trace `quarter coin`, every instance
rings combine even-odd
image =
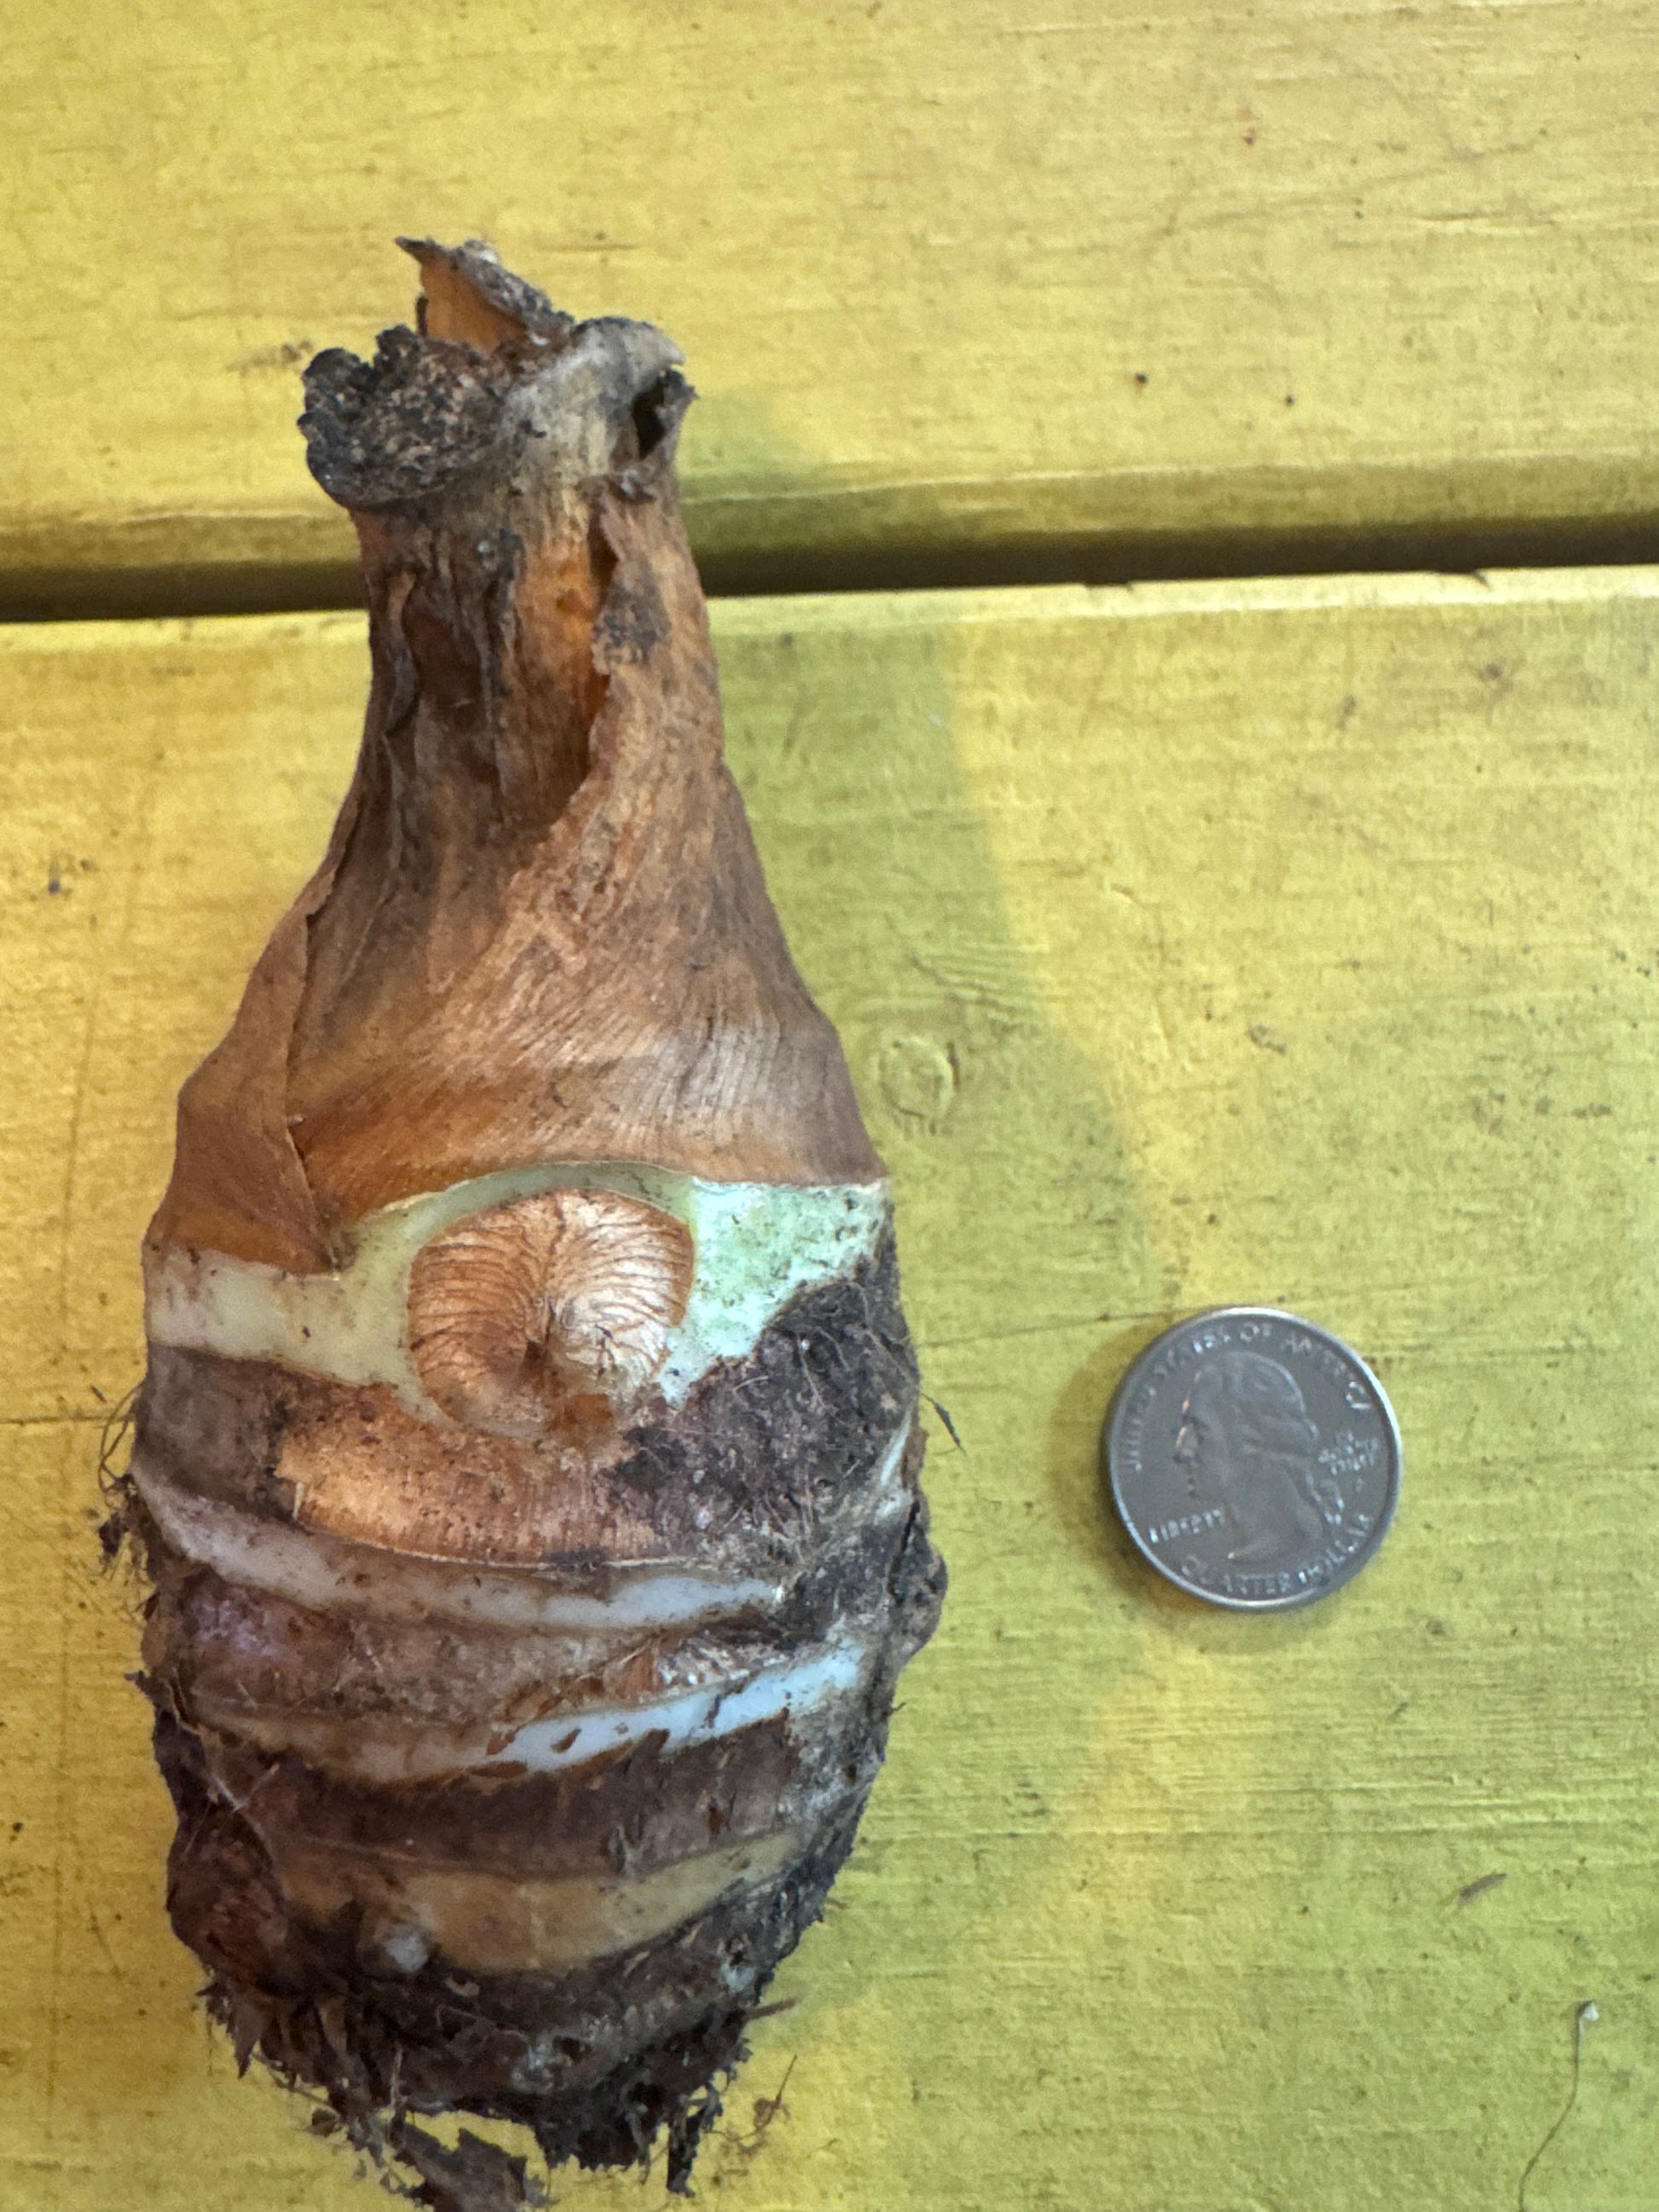
[[[1396,1419],[1381,1382],[1352,1348],[1318,1326],[1272,1308],[1231,1307],[1205,1312],[1164,1332],[1139,1356],[1118,1387],[1103,1437],[1114,1503],[1132,1540],[1153,1567],[1187,1592],[1225,1607],[1254,1612],[1285,1610],[1314,1601],[1347,1582],[1376,1551],[1395,1508],[1402,1456]]]

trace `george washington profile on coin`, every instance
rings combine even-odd
[[[1329,1530],[1341,1522],[1343,1502],[1338,1486],[1319,1470],[1319,1435],[1296,1379],[1281,1364],[1252,1350],[1226,1350],[1209,1356],[1194,1370],[1182,1402],[1172,1457],[1183,1473],[1194,1507],[1224,1509],[1234,1535],[1226,1556],[1237,1566],[1276,1564],[1324,1544]]]

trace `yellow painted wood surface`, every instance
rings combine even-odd
[[[1652,1596],[1659,1575],[1654,898],[1659,570],[752,603],[715,610],[734,760],[798,956],[844,1034],[875,1133],[897,1176],[905,1285],[927,1373],[965,1448],[934,1436],[928,1478],[955,1583],[940,1636],[908,1675],[888,1770],[828,1918],[789,1964],[701,2179],[702,2201],[761,2211],[1505,2212],[1571,2087],[1575,2008],[1594,2000],[1576,2106],[1527,2181],[1527,2212],[1651,2212],[1659,2183]],[[368,2212],[380,2199],[266,2082],[241,2082],[191,2004],[196,1970],[165,1929],[161,1874],[170,1818],[148,1759],[130,1593],[93,1566],[99,1419],[141,1369],[137,1240],[167,1167],[173,1088],[222,1027],[264,932],[317,852],[354,748],[366,663],[355,617],[0,631],[0,1152],[8,1165],[0,1277],[0,2205],[7,2212]],[[1182,1310],[1229,1299],[1285,1303],[1350,1336],[1389,1380],[1408,1452],[1403,1507],[1382,1553],[1348,1590],[1300,1615],[1241,1620],[1175,1599],[1127,1557],[1101,1511],[1095,1437],[1115,1378],[1150,1334]],[[659,2206],[659,2184],[568,2179],[571,2207]],[[754,2142],[754,2106],[787,2079],[785,2108]]]
[[[323,343],[367,347],[412,297],[393,232],[483,233],[571,308],[657,319],[680,337],[702,395],[685,444],[690,525],[710,573],[775,589],[859,562],[902,581],[906,563],[993,562],[993,581],[1247,556],[1328,566],[1330,544],[1472,544],[1489,560],[1506,532],[1650,530],[1659,521],[1659,445],[1650,396],[1659,333],[1655,182],[1659,143],[1659,8],[1653,0],[713,0],[706,9],[628,0],[551,8],[539,0],[89,1],[71,9],[3,0],[5,155],[0,162],[0,412],[10,428],[0,505],[0,612],[111,604],[306,605],[349,589],[346,526],[309,483],[295,432],[299,362]]]

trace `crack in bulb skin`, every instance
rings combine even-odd
[[[671,1331],[684,1316],[692,1279],[692,1239],[684,1224],[647,1204],[607,1191],[559,1190],[481,1212],[427,1244],[412,1264],[408,1305],[410,1348],[422,1382],[434,1402],[454,1420],[501,1435],[526,1438],[560,1429],[604,1426],[635,1400],[663,1363]]]

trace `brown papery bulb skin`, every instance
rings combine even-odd
[[[311,465],[358,524],[370,611],[373,682],[358,767],[321,867],[274,932],[228,1035],[181,1092],[175,1173],[145,1243],[149,1352],[122,1516],[152,1578],[144,1657],[160,1762],[180,1814],[167,1892],[174,1927],[209,1970],[208,2003],[237,2044],[317,2099],[315,2118],[448,2212],[490,2212],[537,2197],[527,2160],[466,2129],[451,2148],[416,2117],[456,2112],[524,2124],[548,2163],[633,2164],[660,2145],[679,2189],[774,1968],[821,1910],[881,1760],[897,1671],[933,1631],[945,1583],[920,1492],[917,1371],[899,1304],[888,1194],[836,1039],[791,964],[723,752],[714,658],[673,486],[674,439],[690,394],[672,343],[647,325],[563,316],[482,247],[405,241],[423,270],[417,329],[384,333],[373,363],[326,352],[306,374]]]

